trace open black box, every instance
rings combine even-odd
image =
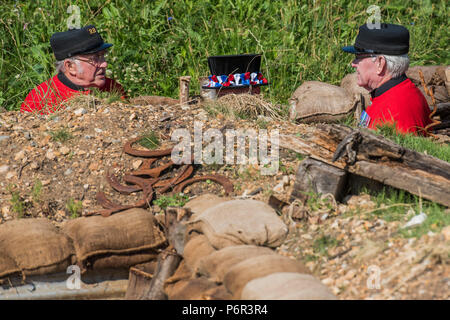
[[[238,74],[249,72],[251,73],[256,72],[256,73],[260,72],[261,60],[261,54],[241,54],[239,55],[232,55],[212,56],[208,57],[208,63],[211,74],[218,76],[235,74],[240,73]],[[254,87],[268,85],[268,83],[259,83],[261,84],[242,85],[244,84],[231,86],[212,87],[205,85],[202,86],[203,89],[229,89]]]

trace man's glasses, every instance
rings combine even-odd
[[[76,57],[75,59],[86,62],[94,66],[100,66],[103,62],[107,61],[108,53],[103,53],[105,54],[98,54],[88,57],[90,58],[83,59],[79,57]]]

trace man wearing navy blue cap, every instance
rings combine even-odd
[[[355,54],[355,58],[352,62],[352,67],[356,68],[357,80],[358,85],[370,91],[372,104],[361,114],[360,125],[374,129],[382,123],[395,123],[398,131],[405,133],[426,134],[424,128],[431,123],[430,110],[424,96],[406,76],[405,73],[409,66],[409,32],[405,27],[398,25],[381,23],[379,28],[371,28],[366,24],[361,26],[354,45],[343,47],[343,51]]]
[[[86,94],[90,93],[90,88],[97,88],[101,91],[115,91],[124,96],[124,89],[115,81],[106,77],[107,60],[105,56],[107,51],[112,45],[103,41],[95,26],[91,25],[79,29],[74,29],[53,34],[50,40],[50,44],[56,59],[56,65],[57,75],[42,83],[30,92],[21,106],[21,112],[32,112],[37,111],[43,114],[51,113],[60,108],[62,102],[77,94]]]

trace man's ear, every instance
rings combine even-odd
[[[66,71],[67,72],[72,76],[76,76],[77,72],[77,66],[75,62],[75,61],[68,59],[67,58],[64,62],[64,67]]]
[[[376,60],[377,68],[377,72],[379,75],[385,72],[386,70],[385,68],[387,67],[385,58],[382,56],[378,56]]]

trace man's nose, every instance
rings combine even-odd
[[[104,68],[105,68],[109,65],[108,64],[106,60],[103,60],[99,66],[99,67]]]

